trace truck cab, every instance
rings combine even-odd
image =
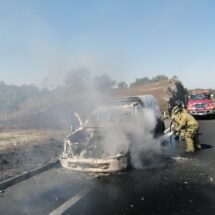
[[[215,114],[215,110],[213,100],[213,94],[210,94],[209,91],[192,91],[189,96],[188,105],[187,104],[187,109],[189,112],[191,114],[195,116],[212,116]]]

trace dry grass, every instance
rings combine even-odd
[[[23,146],[24,145],[28,145],[34,143],[40,144],[47,140],[52,139],[59,140],[63,141],[63,139],[68,133],[68,131],[45,130],[28,130],[24,129],[26,130],[15,130],[5,131],[0,133],[0,152],[2,149],[6,149],[14,147],[14,146],[19,147]]]
[[[63,140],[68,133],[68,131],[44,130],[34,130],[26,129],[24,130],[15,130],[5,131],[0,133],[0,181],[21,174],[26,171],[29,171],[50,161],[54,161],[58,159],[63,150]]]

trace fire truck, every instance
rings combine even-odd
[[[189,112],[191,114],[195,116],[213,116],[215,113],[215,106],[213,102],[213,94],[210,94],[210,92],[205,90],[200,90],[202,91],[192,91],[189,96],[187,107],[187,109]]]

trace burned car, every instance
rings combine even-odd
[[[127,168],[129,160],[129,153],[132,142],[134,142],[137,135],[137,130],[141,131],[141,125],[138,125],[138,130],[136,128],[139,121],[144,121],[140,119],[146,109],[151,111],[156,120],[156,125],[149,132],[155,135],[163,133],[164,129],[164,124],[161,118],[161,113],[156,100],[153,96],[149,95],[144,96],[126,97],[127,98],[114,99],[101,106],[97,107],[95,111],[94,110],[90,116],[84,123],[76,112],[75,115],[79,121],[80,127],[78,128],[65,138],[64,143],[64,150],[61,156],[60,161],[62,166],[68,169],[79,171],[94,172],[99,172],[103,173],[119,171]]]

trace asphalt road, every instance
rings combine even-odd
[[[199,214],[204,215],[211,214],[215,214],[215,173],[214,169],[215,159],[215,120],[200,120],[200,139],[203,149],[191,155],[185,155],[183,152],[184,147],[183,143],[176,143],[173,141],[168,141],[164,147],[162,155],[154,157],[153,160],[143,160],[145,168],[136,170],[134,169],[104,177],[96,177],[89,175],[78,173],[73,173],[65,171],[60,168],[51,169],[20,183],[10,187],[0,194],[0,214],[38,214],[74,214],[80,215],[131,214],[175,214]]]

